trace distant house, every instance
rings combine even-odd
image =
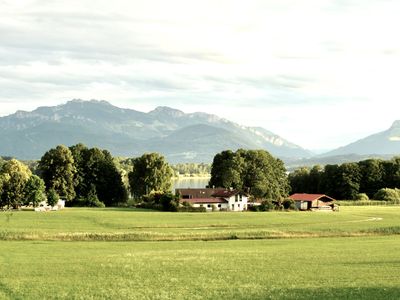
[[[311,194],[301,193],[297,193],[290,196],[288,197],[291,199],[295,201],[296,207],[300,210],[334,210],[334,203],[335,199],[323,194]]]
[[[204,188],[202,189],[176,189],[176,193],[180,194],[181,198],[180,202],[187,202],[191,204],[195,207],[204,207],[208,210],[217,210],[238,211],[242,211],[247,210],[248,200],[248,196],[237,190],[220,188]]]

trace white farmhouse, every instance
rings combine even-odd
[[[181,202],[187,202],[191,204],[195,207],[205,207],[209,211],[214,210],[237,211],[242,211],[247,210],[248,204],[248,196],[241,192],[237,190],[229,189],[230,190],[218,188],[219,189],[204,188],[206,189],[178,189],[175,191],[181,195]]]

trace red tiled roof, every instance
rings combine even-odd
[[[237,190],[220,190],[222,191],[218,191],[211,195],[214,197],[228,197],[228,198],[235,195],[239,193],[239,191]]]
[[[186,199],[203,198],[210,198],[215,193],[225,190],[224,188],[180,188],[175,190],[175,192],[180,194],[182,198]]]
[[[197,203],[227,203],[228,201],[222,198],[193,198],[191,199],[181,199],[180,202]]]
[[[296,201],[310,201],[319,200],[326,201],[326,200],[330,201],[334,201],[335,199],[323,194],[311,194],[301,193],[297,193],[290,196],[288,197]]]

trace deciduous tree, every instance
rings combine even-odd
[[[45,189],[45,184],[43,180],[39,177],[36,175],[32,175],[27,182],[24,189],[24,204],[28,206],[31,202],[34,207],[35,207],[42,201],[46,200]]]
[[[132,160],[133,170],[129,174],[129,180],[132,194],[136,199],[153,191],[167,192],[171,189],[172,181],[173,171],[163,156],[157,153],[147,153],[139,157]]]
[[[82,144],[78,144],[70,148],[74,158],[76,170],[77,170],[74,183],[75,183],[76,196],[80,203],[85,203],[81,200],[98,198],[98,200],[108,206],[116,205],[116,204],[124,202],[127,200],[127,193],[123,183],[121,174],[118,169],[110,153],[106,150],[102,150],[98,148],[88,148]]]
[[[17,207],[23,204],[25,186],[32,174],[28,167],[22,163],[15,159],[11,159],[4,164],[1,170],[0,174],[2,185],[1,201],[0,206]]]
[[[223,187],[227,188],[231,187],[248,191],[255,197],[260,198],[267,198],[280,199],[286,197],[289,191],[289,185],[284,165],[282,161],[271,156],[267,151],[261,150],[246,150],[240,149],[236,152],[228,151],[224,151],[216,155],[213,162],[211,173],[210,186]]]
[[[51,149],[44,154],[41,159],[38,167],[41,173],[41,176],[45,182],[46,188],[47,190],[54,189],[60,197],[65,197],[67,201],[71,201],[75,198],[74,179],[75,174],[76,170],[74,163],[74,159],[70,150],[66,146],[60,145],[55,148]]]

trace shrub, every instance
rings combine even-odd
[[[175,212],[178,211],[179,204],[179,200],[178,196],[173,194],[169,192],[167,193],[157,192],[153,192],[148,195],[142,196],[141,200],[143,201],[135,206],[141,208],[152,209],[166,211],[171,211]]]
[[[365,201],[369,200],[369,198],[367,194],[365,193],[359,193],[358,195],[357,193],[356,200]]]
[[[294,200],[289,198],[287,198],[283,200],[282,204],[284,209],[289,210],[296,210],[297,208]]]
[[[398,189],[382,188],[374,195],[374,199],[377,200],[391,201],[395,203],[400,203],[400,190]]]
[[[160,202],[162,206],[162,210],[165,211],[177,211],[179,204],[179,200],[177,196],[171,193],[163,193],[160,198]]]
[[[71,203],[71,206],[78,207],[93,207],[104,208],[105,204],[101,201],[98,198],[96,188],[94,185],[91,185],[90,189],[86,196],[80,196]]]
[[[184,207],[193,207],[193,206],[190,202],[184,201],[180,204]]]
[[[251,211],[270,211],[276,209],[276,202],[270,199],[265,199],[267,200],[263,200],[260,205],[254,205],[248,206],[248,210]]]
[[[180,206],[182,207],[178,207],[177,210],[179,212],[206,212],[206,208],[204,207],[200,207],[184,206]]]
[[[142,202],[135,205],[136,208],[149,209],[160,210],[160,211],[162,210],[162,206],[160,204],[156,204],[152,202]]]
[[[48,205],[52,206],[56,205],[59,199],[59,195],[58,194],[55,190],[51,188],[47,193],[47,201]]]
[[[274,209],[275,207],[275,205],[274,205],[272,200],[271,199],[267,199],[262,201],[260,206],[259,207],[259,211],[269,211]]]
[[[96,192],[89,192],[89,193],[86,200],[85,206],[91,207],[95,207],[104,208],[105,206],[105,204],[98,199]]]

